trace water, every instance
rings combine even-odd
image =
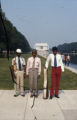
[[[77,69],[77,65],[76,64],[72,64],[72,62],[69,66],[69,67]]]
[[[72,64],[76,64],[77,66],[77,55],[71,55],[71,62]]]

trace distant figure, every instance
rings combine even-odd
[[[34,49],[32,52],[32,57],[28,58],[27,65],[26,73],[28,78],[29,76],[30,89],[30,93],[31,93],[30,97],[34,97],[32,96],[38,97],[38,78],[40,77],[41,71],[41,61],[39,57],[37,57],[37,51]]]
[[[67,62],[67,57],[68,56],[64,55],[64,63],[66,66]]]
[[[49,63],[50,62],[51,62],[52,70],[51,75],[52,83],[51,81],[50,95],[50,99],[52,99],[54,95],[54,88],[55,90],[55,97],[58,98],[59,98],[59,83],[61,75],[61,71],[64,72],[64,65],[63,64],[61,55],[56,52],[58,51],[57,47],[53,47],[53,50],[52,48],[53,53],[49,55],[46,61],[45,68],[48,69]]]
[[[70,59],[71,59],[69,54],[68,54],[66,59],[67,61],[67,65],[68,67],[70,63]]]
[[[25,97],[23,96],[25,96],[24,91],[24,76],[26,73],[25,74],[26,70],[26,67],[25,60],[22,56],[21,58],[21,53],[22,53],[21,49],[17,49],[16,52],[17,56],[16,57],[12,59],[12,69],[14,78],[16,83],[14,83],[14,87],[15,91],[14,97],[17,97],[18,96],[19,88],[20,86],[21,96]]]

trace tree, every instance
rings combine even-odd
[[[21,48],[23,52],[28,52],[32,49],[31,48],[27,40],[24,36],[25,35],[23,35],[17,30],[15,26],[13,26],[13,24],[6,18],[5,13],[2,12],[2,9],[0,12],[1,12],[3,20],[4,20],[4,23],[6,28],[7,34],[9,41],[9,47],[11,51],[15,51],[17,48]],[[0,47],[2,50],[6,50],[6,40],[5,33],[3,27],[3,25],[0,17]]]

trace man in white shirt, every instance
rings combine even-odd
[[[52,83],[51,81],[50,95],[50,99],[52,99],[54,95],[54,87],[55,89],[55,97],[58,98],[59,98],[58,93],[59,95],[59,83],[61,75],[61,69],[63,73],[64,71],[64,65],[63,64],[61,55],[57,53],[58,49],[57,51],[57,47],[53,47],[52,52],[53,50],[53,53],[49,55],[46,61],[46,62],[45,66],[47,70],[48,68],[49,62],[51,61],[52,70],[51,75]]]
[[[25,97],[23,96],[25,96],[24,91],[24,76],[26,73],[25,74],[26,70],[26,65],[25,60],[22,56],[21,58],[21,53],[22,53],[21,49],[17,49],[16,52],[17,56],[16,57],[12,59],[12,69],[14,78],[16,82],[15,81],[14,86],[15,92],[14,97],[17,97],[18,96],[19,88],[20,86],[21,96]]]
[[[41,71],[41,61],[39,57],[37,57],[37,51],[34,49],[32,52],[32,57],[28,58],[26,71],[27,77],[29,77],[30,88],[31,96],[31,97],[36,96],[34,97],[38,97],[38,78],[40,77]]]

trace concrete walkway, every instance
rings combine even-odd
[[[55,98],[54,97],[51,101],[50,99],[44,100],[42,99],[43,95],[42,91],[39,91],[39,97],[35,99],[34,98],[30,98],[30,96],[29,91],[25,91],[25,97],[23,97],[19,96],[15,98],[16,97],[13,97],[14,90],[13,92],[13,90],[9,91],[11,90],[0,90],[0,120],[77,120],[77,90],[66,90],[60,91],[60,97],[59,99]]]
[[[72,72],[77,74],[77,69],[70,67],[66,66],[64,67]]]

